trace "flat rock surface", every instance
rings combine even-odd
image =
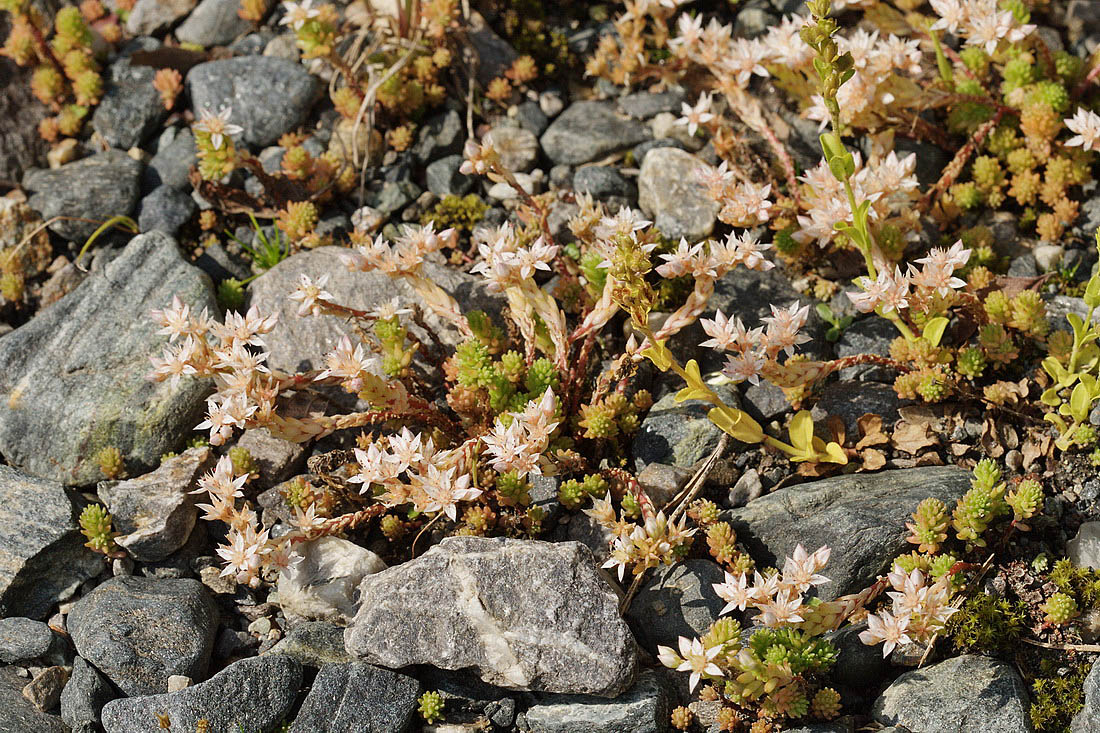
[[[875,720],[886,725],[896,725],[923,733],[1025,733],[1032,730],[1028,709],[1029,705],[1025,684],[1013,666],[990,658],[974,655],[962,655],[928,667],[907,672],[892,683],[875,702],[873,712]]]
[[[613,700],[581,695],[543,695],[525,712],[526,730],[536,733],[660,733],[668,729],[668,720],[671,710],[670,697],[662,687],[654,670],[645,670],[639,676],[637,682],[627,691]]]
[[[42,657],[49,651],[54,639],[53,633],[45,623],[22,617],[0,618],[0,661],[7,663],[17,663]]]
[[[420,683],[414,678],[362,662],[343,664],[327,664],[321,668],[290,729],[290,733],[343,733],[348,730],[360,733],[401,733],[409,729],[416,716],[417,702],[421,688]]]
[[[662,233],[675,241],[682,237],[692,243],[707,236],[713,231],[720,205],[708,195],[706,188],[699,182],[697,173],[705,164],[691,153],[672,147],[663,147],[648,151],[642,163],[638,179],[639,205]]]
[[[583,101],[572,104],[554,120],[540,138],[541,146],[548,157],[556,164],[580,165],[635,145],[650,137],[647,128],[640,122],[618,115],[611,104],[593,101]]]
[[[194,308],[216,310],[209,278],[183,260],[174,240],[158,232],[136,236],[111,264],[86,278],[75,290],[19,328],[0,339],[0,452],[10,463],[31,473],[69,484],[86,484],[103,477],[94,456],[109,445],[120,450],[130,468],[153,467],[163,453],[176,448],[200,420],[210,386],[201,380],[182,380],[176,387],[147,380],[151,356],[160,355],[166,341],[148,315],[151,309],[168,307],[175,294]]]
[[[761,497],[742,508],[722,513],[723,519],[728,520],[759,566],[780,566],[800,542],[809,553],[826,544],[832,549],[829,563],[821,573],[833,581],[817,587],[818,595],[825,600],[860,591],[888,569],[893,558],[912,547],[906,540],[905,524],[920,501],[934,496],[950,506],[970,487],[970,473],[956,467],[925,467],[834,477],[781,489]]]
[[[446,669],[472,668],[485,682],[514,689],[617,695],[632,683],[637,654],[634,640],[618,613],[616,594],[593,566],[588,550],[578,543],[552,543],[496,538],[450,537],[417,559],[368,577],[360,588],[362,605],[344,638],[349,652],[363,660],[391,668],[423,663]]]
[[[52,605],[73,591],[84,581],[102,571],[103,560],[83,545],[85,539],[79,532],[75,519],[74,506],[59,483],[27,476],[10,467],[0,465],[0,544],[0,616],[25,616],[37,619],[45,618]]]
[[[171,730],[194,731],[197,722],[204,718],[208,721],[210,730],[229,733],[269,733],[277,729],[291,709],[303,680],[301,666],[289,657],[280,654],[246,659],[232,664],[206,681],[175,692],[113,700],[102,709],[102,720],[105,733],[157,733],[161,731],[155,715],[166,715],[171,723]]]
[[[96,229],[101,221],[114,215],[129,215],[137,204],[139,179],[142,165],[122,151],[113,149],[62,166],[56,169],[36,169],[27,172],[22,181],[23,188],[30,194],[29,205],[45,219],[60,216],[90,219],[90,222],[63,220],[52,223],[49,228],[67,240],[82,244]]]
[[[102,672],[124,693],[131,696],[155,694],[166,690],[168,677],[172,675],[184,675],[196,680],[204,679],[214,642],[218,618],[217,609],[203,586],[194,579],[162,579],[133,576],[119,576],[111,579],[83,597],[74,607],[68,618],[68,629],[78,653]]]
[[[191,97],[193,109],[217,111],[223,108],[231,108],[231,122],[244,127],[240,138],[249,145],[263,146],[272,144],[282,135],[302,123],[320,89],[320,82],[299,63],[282,58],[247,56],[207,62],[194,67],[187,75],[186,86]]]

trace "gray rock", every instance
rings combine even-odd
[[[650,409],[634,437],[633,450],[636,466],[640,470],[650,463],[662,463],[684,468],[691,468],[699,461],[710,455],[718,444],[722,431],[706,416],[712,406],[702,400],[691,400],[676,404],[674,391],[659,400]],[[716,390],[725,403],[736,408],[740,406],[739,395],[733,387],[723,386]]]
[[[663,506],[673,499],[686,484],[693,474],[691,470],[685,468],[658,463],[649,463],[637,476],[639,483],[656,506]]]
[[[656,655],[658,644],[675,648],[679,636],[691,638],[702,636],[717,619],[725,604],[714,591],[713,584],[724,582],[724,572],[716,563],[704,559],[689,559],[672,566],[659,566],[642,586],[627,612],[627,618],[641,647]]]
[[[4,81],[0,86],[0,107],[5,113],[0,116],[0,180],[19,181],[26,169],[44,163],[49,146],[38,133],[38,125],[51,111],[32,95],[31,82],[34,66],[20,67],[10,58],[4,57],[0,59],[0,76]],[[5,23],[4,29],[11,27]]]
[[[465,138],[465,124],[458,112],[452,109],[432,117],[420,128],[417,141],[412,150],[414,157],[423,164],[450,155],[461,154]]]
[[[252,26],[250,22],[239,17],[238,12],[240,8],[239,0],[202,0],[185,21],[176,29],[175,35],[181,42],[192,43],[202,46],[215,46],[228,44],[240,35],[247,33]]]
[[[829,563],[823,574],[832,581],[818,587],[818,594],[824,601],[861,590],[887,570],[894,557],[911,547],[905,540],[905,523],[920,501],[931,496],[951,505],[970,487],[969,473],[954,467],[924,467],[875,473],[838,476],[777,490],[752,502],[745,507],[723,513],[723,519],[729,521],[759,566],[779,566],[800,542],[810,553],[825,544],[832,548]]]
[[[153,86],[155,71],[152,67],[131,65],[128,61],[118,62],[111,68],[113,80],[107,84],[103,97],[92,117],[92,126],[111,146],[125,150],[140,144],[153,133],[167,113],[159,93]]]
[[[260,488],[268,488],[279,484],[297,474],[303,465],[306,457],[304,444],[287,441],[273,436],[266,428],[255,428],[244,431],[237,443],[238,447],[247,449],[257,467],[259,476],[253,484]]]
[[[552,122],[540,139],[541,145],[548,157],[556,164],[580,165],[633,146],[648,138],[648,129],[640,122],[620,117],[609,104],[592,101],[575,102]]]
[[[360,588],[362,607],[344,636],[348,651],[360,659],[392,668],[424,663],[445,669],[472,669],[486,682],[514,689],[616,696],[633,682],[637,651],[630,632],[618,614],[616,595],[592,565],[588,550],[578,543],[551,543],[500,538],[449,537],[417,559],[368,577]],[[429,613],[435,622],[425,626],[424,616]],[[529,583],[531,576],[541,579],[537,585]]]
[[[534,166],[538,158],[539,148],[538,140],[534,133],[521,127],[507,126],[499,126],[491,129],[485,136],[483,142],[492,145],[499,155],[503,166],[514,173],[527,172]]]
[[[213,646],[218,617],[216,606],[198,581],[191,579],[159,579],[136,576],[120,576],[107,581],[77,602],[68,618],[68,629],[78,653],[105,675],[127,696],[149,695],[166,690],[168,676],[180,674],[196,679],[204,678]]]
[[[91,222],[65,220],[52,223],[49,228],[65,239],[82,244],[95,230],[101,221],[114,215],[129,215],[137,203],[140,163],[119,150],[110,150],[49,170],[36,169],[27,172],[23,179],[23,188],[31,194],[28,204],[46,220],[57,215],[95,220]]]
[[[540,110],[549,118],[553,118],[560,114],[564,108],[566,99],[564,90],[551,88],[540,93],[538,102]]]
[[[1041,244],[1035,246],[1032,251],[1034,257],[1037,265],[1041,272],[1046,273],[1057,270],[1062,261],[1065,254],[1065,247],[1055,244]]]
[[[238,253],[232,253],[218,241],[204,248],[203,254],[195,262],[195,266],[204,272],[215,282],[220,282],[229,278],[244,280],[252,274],[246,256]]]
[[[1075,536],[1066,543],[1066,555],[1076,566],[1095,569],[1100,568],[1100,522],[1091,521],[1082,523]]]
[[[877,692],[882,680],[889,678],[891,666],[888,660],[884,659],[879,645],[871,646],[864,644],[857,635],[866,629],[866,623],[856,625],[847,625],[838,630],[827,635],[830,641],[837,647],[839,654],[837,662],[830,671],[830,679],[841,685],[853,689]]]
[[[140,201],[138,213],[138,224],[142,232],[158,231],[174,237],[179,229],[190,220],[198,208],[192,197],[180,190],[167,185],[160,185]]]
[[[421,686],[417,679],[358,661],[345,664],[327,664],[321,668],[290,729],[290,733],[340,733],[353,730],[359,733],[401,733],[409,728],[415,718]]]
[[[35,619],[46,618],[53,604],[73,593],[79,585],[102,570],[103,560],[82,545],[85,539],[79,532],[72,504],[60,484],[27,476],[7,466],[0,465],[0,507],[4,507],[0,523],[0,616],[25,616]]]
[[[165,145],[160,146],[145,171],[143,182],[147,188],[152,189],[163,184],[180,190],[190,191],[189,169],[199,163],[193,134],[189,128],[183,128]]]
[[[668,722],[672,704],[656,673],[652,670],[645,670],[639,675],[635,685],[618,697],[610,699],[581,695],[540,695],[537,702],[524,713],[526,726],[522,729],[535,733],[662,733],[668,729]]]
[[[103,707],[102,718],[105,733],[159,733],[156,714],[167,715],[173,730],[193,731],[198,720],[206,718],[211,731],[266,733],[276,730],[292,708],[302,681],[302,666],[286,655],[272,655],[241,660],[227,667],[206,681],[175,692],[114,700]]]
[[[407,180],[398,182],[384,181],[368,190],[364,199],[365,204],[377,210],[386,215],[391,215],[401,210],[417,199],[421,191],[415,184]]]
[[[374,553],[349,541],[335,537],[324,537],[297,545],[295,551],[302,559],[280,572],[277,589],[279,604],[290,621],[301,619],[337,621],[345,623],[354,616],[359,604],[357,589],[366,577],[386,569],[386,564]]]
[[[574,175],[572,183],[574,189],[579,193],[587,193],[598,199],[604,199],[611,196],[616,196],[628,199],[635,197],[633,187],[616,168],[609,166],[588,166],[579,168]]]
[[[470,43],[478,55],[477,76],[479,84],[484,88],[494,79],[503,75],[519,56],[509,43],[496,34],[480,14],[476,11],[471,14],[466,33]]]
[[[89,276],[75,290],[0,341],[0,451],[10,463],[29,472],[72,484],[87,484],[102,477],[94,455],[107,445],[119,449],[130,467],[154,467],[164,452],[174,449],[201,418],[209,386],[199,380],[185,379],[176,386],[148,381],[149,357],[160,354],[166,341],[148,315],[151,309],[168,307],[176,294],[196,311],[216,307],[208,277],[182,259],[174,240],[158,231],[137,236],[103,271]]]
[[[757,468],[750,468],[743,473],[729,490],[727,496],[726,505],[730,508],[739,508],[760,497],[763,493],[763,484]]]
[[[962,655],[931,666],[905,673],[884,690],[873,706],[874,720],[887,725],[894,724],[923,733],[1020,733],[1033,730],[1028,712],[1029,704],[1025,685],[1013,666],[990,658],[974,655]]]
[[[1083,688],[1084,692],[1084,706],[1073,718],[1070,728],[1071,733],[1088,733],[1100,729],[1100,663],[1094,663],[1084,682]]]
[[[681,106],[686,100],[686,96],[682,90],[674,89],[657,93],[645,92],[637,92],[620,97],[617,101],[618,107],[620,112],[636,119],[649,119],[662,112],[680,114]]]
[[[70,729],[56,716],[42,712],[23,696],[22,691],[26,684],[26,680],[19,677],[13,667],[1,667],[0,672],[0,730],[4,733],[70,733]]]
[[[845,330],[836,344],[837,358],[867,354],[889,357],[891,343],[899,335],[895,326],[885,318],[867,317],[855,321]],[[895,370],[873,365],[860,365],[843,369],[839,373],[840,378],[846,380],[872,381],[887,382],[892,384],[897,375]]]
[[[113,700],[116,696],[109,683],[99,672],[79,656],[74,659],[72,673],[61,695],[60,703],[62,720],[76,733],[95,733],[99,731],[100,713],[104,705]]]
[[[540,136],[546,129],[549,125],[550,121],[537,102],[529,100],[519,105],[516,109],[516,119],[519,123],[521,127],[531,132],[536,136]]]
[[[304,666],[319,668],[329,664],[340,664],[353,661],[344,646],[344,628],[331,623],[318,621],[300,623],[290,626],[284,638],[263,654],[284,654],[290,656]]]
[[[197,516],[194,497],[190,492],[196,488],[199,477],[213,466],[214,458],[210,447],[196,447],[165,461],[155,471],[133,479],[119,482],[102,482],[99,493],[113,517],[115,530],[121,533],[115,541],[135,559],[142,562],[153,562],[162,560],[185,544],[194,526]]]
[[[476,726],[488,721],[494,729],[513,730],[512,726],[516,719],[516,693],[486,683],[462,670],[456,671],[441,670],[433,667],[423,667],[415,670],[423,688],[438,692],[443,701],[444,715],[449,724]]]
[[[915,172],[922,187],[932,186],[939,180],[945,167],[951,160],[951,156],[938,146],[933,144],[911,139],[899,135],[894,142],[894,149],[900,158],[911,153],[916,154],[916,161]]]
[[[126,24],[127,31],[133,36],[149,36],[165,27],[171,25],[184,16],[194,8],[196,0],[137,0],[127,19]]]
[[[22,691],[23,697],[29,701],[39,710],[44,712],[53,710],[58,707],[63,689],[68,678],[68,671],[66,667],[60,666],[51,666],[42,669],[35,674],[29,683],[25,685]]]
[[[908,400],[901,400],[891,385],[873,382],[840,381],[828,383],[823,389],[811,412],[815,422],[822,422],[831,416],[840,416],[844,421],[848,435],[858,436],[858,418],[867,413],[877,414],[883,418],[884,429],[891,430],[900,418],[899,408],[912,403]]]
[[[652,219],[659,230],[673,241],[683,237],[693,242],[705,237],[713,231],[720,205],[709,196],[697,177],[697,171],[705,164],[691,153],[676,148],[664,147],[649,151],[642,162],[638,180],[639,206]]]
[[[459,171],[464,159],[461,155],[456,154],[443,157],[429,164],[425,170],[425,177],[427,189],[438,196],[455,195],[463,195],[469,192],[474,186],[474,178],[463,174]]]
[[[1011,277],[1037,277],[1040,273],[1034,254],[1029,251],[1021,255],[1013,258],[1009,265],[1007,275]]]
[[[55,637],[48,625],[39,621],[22,617],[0,618],[0,661],[9,664],[16,664],[44,657],[51,650]]]
[[[635,165],[641,165],[648,153],[652,150],[659,148],[674,148],[686,150],[685,144],[674,138],[660,138],[653,140],[649,140],[635,146],[632,150]]]
[[[792,407],[781,389],[761,379],[759,384],[754,385],[750,384],[744,389],[743,397],[745,409],[756,418],[765,422],[773,420],[781,416]]]
[[[207,62],[192,68],[185,79],[194,110],[209,109],[215,111],[227,106],[232,109],[231,121],[243,127],[241,138],[247,145],[268,146],[304,121],[320,88],[320,82],[299,63],[280,58],[249,56]]]
[[[297,308],[286,296],[296,288],[300,273],[305,273],[315,280],[325,273],[331,275],[326,287],[336,302],[358,309],[370,309],[399,296],[403,302],[420,302],[416,295],[403,283],[386,275],[377,273],[351,273],[341,262],[339,256],[345,249],[338,247],[323,247],[290,257],[255,280],[251,286],[252,304],[258,306],[262,313],[279,313],[279,328],[265,336],[269,367],[291,372],[323,364],[324,355],[335,347],[343,335],[354,336],[354,331],[339,318],[303,317],[296,316]],[[424,268],[430,277],[468,308],[480,308],[489,312],[499,308],[498,300],[486,295],[480,279],[451,268],[428,263]],[[433,316],[428,316],[427,323],[438,325],[446,332],[453,330],[444,326]]]
[[[1090,0],[1070,0],[1066,8],[1064,19],[1070,43],[1076,44],[1095,30],[1100,22],[1100,6]]]

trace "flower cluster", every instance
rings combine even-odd
[[[1001,41],[1017,43],[1023,40],[1036,29],[1036,25],[1023,23],[1009,10],[1003,10],[996,0],[929,0],[931,6],[940,18],[931,26],[932,30],[943,30],[965,39],[966,44],[982,48],[987,54],[993,54],[997,49]]]
[[[935,296],[946,297],[956,290],[966,286],[966,282],[954,275],[955,270],[964,266],[970,258],[971,250],[965,248],[960,240],[947,249],[933,249],[926,257],[915,260],[924,267],[918,269],[910,265],[908,271],[903,274],[899,267],[894,267],[893,272],[887,267],[883,267],[874,281],[865,276],[859,279],[859,285],[863,288],[863,292],[848,292],[848,296],[860,312],[872,312],[881,307],[884,313],[894,312],[901,313],[910,307],[910,297],[914,298],[915,302]]]
[[[765,326],[747,330],[739,317],[727,318],[719,309],[714,319],[701,319],[700,323],[709,338],[699,345],[721,351],[733,351],[722,373],[734,382],[748,381],[753,384],[758,384],[761,373],[769,363],[777,359],[782,352],[792,356],[796,345],[809,341],[809,337],[800,332],[809,314],[809,306],[800,306],[797,302],[784,309],[771,305],[772,316],[763,318]]]
[[[663,512],[654,513],[650,510],[642,509],[647,515],[642,524],[635,524],[628,519],[625,510],[616,516],[612,495],[609,491],[604,499],[594,498],[593,507],[584,511],[612,534],[610,558],[603,564],[603,568],[616,568],[620,582],[629,567],[635,577],[662,564],[671,565],[684,557],[690,548],[696,529],[687,529],[686,516],[677,521],[669,521]],[[628,503],[624,496],[624,505]]]
[[[892,601],[891,610],[867,615],[867,629],[860,633],[859,637],[864,644],[871,645],[883,643],[883,657],[888,656],[897,646],[913,643],[925,643],[943,629],[948,618],[959,609],[949,605],[953,590],[949,576],[944,576],[928,586],[926,576],[917,568],[907,573],[896,563],[887,577],[893,590],[886,592]]]

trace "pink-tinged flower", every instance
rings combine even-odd
[[[634,562],[631,551],[632,543],[629,538],[618,537],[613,543],[609,559],[600,566],[605,569],[612,568],[617,568],[617,577],[621,583],[623,580],[626,568]]]
[[[931,26],[932,30],[943,30],[957,35],[959,25],[965,23],[968,14],[965,3],[960,0],[929,0],[931,7],[940,18]]]
[[[1094,112],[1079,107],[1073,117],[1064,120],[1066,127],[1076,134],[1064,144],[1067,146],[1081,146],[1084,150],[1091,151],[1100,149],[1100,116]]]
[[[658,659],[667,667],[680,671],[690,671],[689,690],[693,691],[703,677],[710,679],[723,677],[724,673],[713,661],[722,650],[722,645],[717,645],[706,650],[698,638],[690,640],[681,636],[679,640],[679,656],[671,648],[664,646],[658,646]]]
[[[231,107],[224,107],[216,114],[207,109],[201,111],[199,122],[193,125],[193,129],[209,133],[211,144],[215,150],[222,149],[224,142],[224,137],[236,135],[243,132],[243,127],[230,123],[229,119],[232,111]]]
[[[744,611],[752,603],[753,595],[751,587],[748,583],[747,573],[742,573],[735,577],[731,573],[725,572],[725,582],[720,584],[713,584],[714,591],[721,599],[726,601],[727,605],[720,610],[719,615],[723,615],[734,610]]]
[[[184,342],[170,346],[165,351],[162,357],[149,357],[154,368],[149,378],[156,381],[168,380],[173,389],[177,386],[181,378],[194,375],[199,372],[193,363],[196,355],[197,342],[189,335]]]
[[[457,518],[457,502],[473,500],[482,494],[481,490],[470,486],[470,475],[464,474],[455,479],[456,468],[441,470],[434,465],[429,464],[425,473],[414,476],[415,482],[427,495],[428,500],[420,509],[425,512],[442,512],[454,522]]]
[[[896,266],[892,274],[888,268],[884,267],[879,270],[877,278],[873,281],[866,277],[860,278],[859,284],[864,288],[864,292],[847,292],[848,297],[860,312],[870,312],[881,306],[884,314],[892,312],[899,312],[908,307],[908,299],[910,283],[909,278],[901,272],[900,268]]]
[[[681,106],[681,117],[676,120],[676,124],[687,125],[689,136],[695,136],[699,127],[713,120],[715,116],[711,111],[712,99],[710,94],[703,93],[693,107],[685,102]]]
[[[759,384],[759,373],[767,363],[767,359],[761,354],[753,350],[729,358],[722,372],[726,377],[735,382],[749,381],[752,385]]]
[[[776,593],[774,598],[764,603],[760,603],[756,606],[761,612],[760,621],[767,627],[773,628],[805,621],[800,614],[803,598],[790,588],[784,587]]]
[[[907,634],[910,620],[909,616],[898,617],[886,612],[875,615],[868,615],[867,620],[868,628],[859,634],[860,640],[866,645],[873,645],[884,642],[883,657],[887,657],[897,646],[911,643],[912,639]]]
[[[323,305],[318,301],[327,300],[332,300],[333,295],[324,289],[330,276],[326,273],[320,276],[315,283],[306,273],[301,273],[299,277],[299,285],[287,298],[299,303],[298,316],[315,315],[323,314]]]
[[[735,350],[744,351],[759,341],[763,330],[759,328],[747,330],[739,317],[728,319],[719,308],[716,312],[714,319],[699,319],[702,327],[707,335],[712,338],[700,343],[701,347],[714,349],[718,351]]]
[[[304,0],[300,3],[290,2],[284,2],[285,10],[285,14],[280,21],[280,25],[289,25],[296,31],[300,29],[310,20],[319,16],[321,11],[312,7],[312,0]]]
[[[783,584],[790,586],[801,593],[814,586],[830,582],[830,579],[817,573],[826,565],[830,552],[827,546],[820,547],[814,554],[808,554],[801,544],[797,544],[793,556],[787,558],[783,566],[782,577]]]
[[[800,333],[800,329],[805,325],[809,312],[809,306],[801,306],[796,302],[790,305],[786,310],[771,305],[772,316],[763,318],[766,327],[764,342],[768,355],[773,358],[781,352],[785,352],[788,356],[793,355],[795,346],[810,340],[808,336]]]

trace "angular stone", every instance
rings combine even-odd
[[[417,143],[412,149],[413,156],[424,164],[449,155],[461,154],[465,137],[465,124],[458,112],[452,109],[430,118],[419,130]]]
[[[651,408],[634,437],[633,450],[636,465],[640,470],[650,463],[661,463],[688,469],[711,454],[719,442],[722,432],[707,416],[712,405],[700,400],[693,400],[677,403],[673,392],[658,400]],[[740,406],[739,395],[735,388],[724,386],[716,390],[725,403],[736,408]]]
[[[858,420],[865,414],[875,414],[883,418],[883,428],[891,431],[900,418],[899,407],[911,404],[912,400],[901,400],[892,386],[878,382],[838,381],[827,383],[810,412],[815,422],[822,422],[833,416],[840,417],[844,422],[848,435],[858,436]]]
[[[207,109],[216,111],[224,107],[232,108],[231,121],[243,127],[241,138],[247,145],[266,146],[302,123],[320,89],[320,82],[299,63],[280,58],[247,56],[203,63],[191,69],[186,78],[186,84],[195,110]]]
[[[341,733],[354,730],[358,733],[401,733],[409,728],[415,718],[421,686],[414,678],[361,662],[343,664],[327,664],[321,668],[290,729],[290,733]]]
[[[7,466],[0,465],[0,579],[0,616],[25,616],[35,619],[45,618],[53,604],[72,593],[84,581],[102,571],[103,559],[82,545],[85,539],[79,532],[72,503],[60,485],[51,481],[29,477]]]
[[[1082,524],[1073,539],[1066,543],[1066,555],[1076,566],[1096,569],[1100,568],[1100,522],[1090,521]]]
[[[474,186],[474,179],[460,172],[460,168],[464,160],[462,156],[457,154],[442,157],[428,165],[425,170],[425,180],[427,189],[438,196],[455,195],[464,195]]]
[[[148,36],[163,28],[172,24],[189,13],[195,6],[196,0],[137,0],[127,19],[126,24],[127,31],[133,36]]]
[[[269,367],[290,372],[315,368],[324,363],[324,355],[335,348],[342,336],[357,338],[354,330],[343,319],[327,317],[298,317],[296,304],[285,297],[296,288],[301,273],[316,280],[327,273],[330,277],[325,287],[338,303],[359,309],[371,309],[398,297],[405,303],[420,303],[419,298],[401,281],[380,273],[349,272],[340,259],[347,250],[339,247],[322,247],[292,256],[257,278],[251,286],[252,303],[264,314],[279,313],[279,325],[272,333],[265,335]],[[481,279],[449,267],[428,263],[423,268],[430,278],[454,296],[464,308],[494,311],[501,307],[500,299],[488,295]],[[457,331],[430,314],[427,323],[443,331],[444,338],[457,339]]]
[[[556,164],[580,165],[631,147],[647,139],[649,132],[642,123],[620,117],[609,104],[592,101],[581,101],[571,105],[551,123],[540,139],[541,146],[548,157]]]
[[[667,730],[672,701],[661,685],[656,673],[652,670],[645,670],[639,676],[634,686],[618,697],[610,699],[581,695],[540,695],[537,702],[525,711],[526,730],[539,733],[661,733]]]
[[[181,42],[197,44],[201,46],[216,46],[228,44],[239,36],[248,32],[252,26],[251,22],[243,19],[238,14],[240,4],[239,0],[202,0],[183,23],[175,30],[175,35]]]
[[[49,109],[33,96],[30,83],[34,65],[20,68],[9,58],[3,56],[0,60],[0,79],[5,80],[0,86],[0,106],[5,112],[0,118],[0,180],[13,181],[19,180],[28,167],[43,164],[49,146],[38,133],[38,125],[49,113]]]
[[[1084,692],[1084,707],[1073,717],[1070,728],[1070,733],[1088,733],[1100,729],[1100,664],[1094,663],[1084,682],[1083,688]]]
[[[125,150],[140,144],[150,136],[167,114],[159,93],[153,86],[155,71],[152,67],[132,65],[127,61],[115,63],[111,70],[113,79],[107,86],[102,99],[92,116],[92,126],[111,146]]]
[[[934,496],[950,506],[969,489],[970,473],[955,467],[925,467],[868,474],[843,475],[781,489],[761,497],[742,508],[722,513],[760,566],[778,566],[801,543],[810,553],[825,544],[831,548],[830,560],[823,574],[832,581],[817,588],[818,596],[825,600],[860,591],[888,569],[894,557],[912,548],[906,541],[905,523],[921,500]]]
[[[616,594],[593,566],[589,551],[578,543],[551,543],[500,538],[449,537],[419,558],[366,578],[361,587],[361,609],[344,635],[348,651],[360,659],[395,669],[412,664],[428,664],[445,669],[471,669],[485,681],[506,688],[616,696],[633,682],[637,653],[634,640],[618,613]],[[426,615],[434,618],[431,624],[422,623]]]
[[[114,520],[114,528],[122,534],[115,541],[136,560],[143,562],[153,562],[162,560],[185,544],[196,521],[195,497],[190,494],[196,487],[201,474],[213,467],[214,457],[209,447],[197,447],[167,460],[155,471],[136,478],[115,483],[105,482],[100,486],[99,495],[105,501]]]
[[[711,198],[706,189],[698,179],[697,171],[704,166],[703,162],[690,153],[673,147],[663,147],[650,150],[642,162],[638,180],[639,207],[651,218],[662,233],[675,241],[682,237],[693,243],[712,233],[720,208],[718,202]]]
[[[62,693],[60,701],[62,720],[76,733],[95,733],[99,731],[100,713],[104,705],[116,697],[108,681],[93,667],[79,656],[74,659],[72,674]]]
[[[238,447],[246,448],[257,466],[259,477],[254,484],[261,488],[272,487],[294,476],[303,465],[306,456],[303,444],[291,442],[272,436],[266,428],[257,428],[244,431],[237,443]]]
[[[500,156],[501,162],[506,168],[514,173],[525,172],[531,169],[538,159],[539,149],[538,139],[533,133],[521,127],[500,126],[492,128],[485,136],[482,142],[491,144]]]
[[[199,581],[188,579],[162,579],[134,576],[120,576],[111,579],[83,597],[73,608],[68,618],[68,629],[78,653],[104,674],[127,695],[150,695],[166,690],[169,675],[182,674],[198,680],[204,677],[213,647],[218,616],[216,607]]]
[[[478,57],[477,75],[479,83],[485,88],[494,79],[503,75],[519,55],[509,43],[496,34],[480,13],[474,11],[470,16],[469,25],[466,32],[471,46],[476,50]]]
[[[49,626],[42,622],[22,617],[0,618],[0,661],[9,664],[16,664],[44,657],[50,650],[55,638]]]
[[[57,717],[43,712],[38,709],[22,695],[22,691],[28,681],[16,675],[14,667],[0,667],[0,731],[7,733],[70,733],[70,729]]]
[[[386,569],[386,564],[374,553],[349,541],[334,537],[325,537],[296,546],[295,551],[301,559],[279,573],[278,588],[279,605],[290,620],[302,619],[347,622],[355,615],[359,601],[358,588],[365,577]]]
[[[676,89],[657,93],[645,92],[639,92],[626,95],[617,100],[618,107],[621,112],[637,119],[649,119],[662,112],[678,114],[681,112],[681,105],[687,100],[683,90]]]
[[[579,193],[586,193],[597,199],[605,199],[611,196],[616,196],[629,199],[633,197],[634,193],[632,185],[614,166],[586,166],[577,170],[572,181],[573,188]]]
[[[632,602],[626,616],[641,646],[655,655],[659,644],[675,648],[680,636],[691,638],[702,636],[717,619],[725,603],[714,591],[713,584],[724,582],[724,572],[716,563],[704,559],[689,559],[671,566],[661,566],[653,571]]]
[[[58,215],[93,220],[88,222],[68,220],[54,222],[49,228],[65,239],[82,244],[96,229],[104,218],[117,215],[129,215],[136,205],[141,164],[121,151],[112,149],[50,170],[39,169],[28,171],[22,182],[23,188],[31,194],[28,202],[45,220]]]
[[[302,667],[290,657],[281,654],[245,659],[230,665],[206,681],[175,692],[118,699],[107,704],[102,711],[103,728],[108,733],[160,733],[156,714],[167,715],[173,730],[193,731],[198,721],[205,718],[211,731],[269,733],[275,730],[291,710],[302,681]]]
[[[145,172],[144,180],[147,187],[152,190],[161,185],[166,185],[182,191],[190,191],[189,171],[192,166],[197,166],[198,160],[193,134],[189,128],[183,128],[168,142],[159,147]]]
[[[886,725],[896,725],[923,733],[1024,733],[1033,730],[1028,712],[1029,704],[1025,685],[1012,665],[986,657],[974,655],[962,655],[931,666],[905,673],[886,688],[873,705],[874,720]]]
[[[289,627],[285,637],[263,654],[284,654],[290,656],[303,665],[318,668],[328,664],[341,664],[353,661],[352,657],[346,651],[344,643],[344,628],[331,623],[318,621],[297,623]]]
[[[191,196],[181,190],[162,184],[141,200],[138,212],[138,225],[142,232],[159,231],[169,236],[175,236],[179,229],[188,222],[197,210],[197,205]]]
[[[59,705],[62,692],[68,678],[68,670],[62,666],[52,666],[43,669],[36,674],[29,683],[24,686],[22,694],[25,699],[30,702],[39,710],[44,712],[51,711]]]
[[[150,357],[160,354],[166,341],[148,315],[151,309],[168,307],[176,294],[196,311],[216,306],[209,278],[183,260],[173,239],[157,231],[137,236],[101,273],[94,273],[64,298],[0,340],[0,452],[12,464],[32,473],[71,484],[86,484],[103,477],[94,456],[108,445],[119,449],[131,469],[155,466],[164,452],[175,449],[200,419],[210,386],[201,380],[186,379],[177,384],[149,382]]]

